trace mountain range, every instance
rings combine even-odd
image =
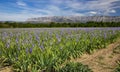
[[[45,17],[31,18],[27,19],[26,22],[38,23],[42,23],[53,22],[69,22],[67,23],[72,22],[87,22],[92,21],[101,22],[99,21],[106,22],[120,22],[120,16],[48,16],[50,17]]]

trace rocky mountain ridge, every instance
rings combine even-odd
[[[33,22],[40,23],[53,22],[85,22],[92,21],[101,22],[99,21],[106,22],[120,22],[120,16],[52,16],[48,17],[44,17],[32,18],[27,19],[26,23],[27,22]]]

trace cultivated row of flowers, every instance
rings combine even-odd
[[[83,53],[91,53],[97,49],[104,48],[110,43],[114,42],[116,39],[120,37],[120,28],[116,28],[118,29],[74,29],[62,30],[44,31],[17,31],[4,31],[0,32],[0,56],[1,66],[6,65],[11,65],[14,69],[15,71],[32,72],[38,72],[36,71],[43,72],[41,71],[48,72],[52,72],[56,71],[57,72],[61,68],[61,64],[62,64],[67,60],[74,58],[80,57]]]

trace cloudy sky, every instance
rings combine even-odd
[[[0,21],[24,21],[28,18],[36,17],[51,16],[70,16],[74,15],[79,16],[92,16],[97,15],[114,16],[120,16],[120,0],[0,0]]]

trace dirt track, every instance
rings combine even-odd
[[[120,60],[120,54],[116,53],[113,52],[114,49],[120,45],[120,40],[118,40],[118,41],[107,46],[107,48],[99,50],[90,55],[89,54],[85,54],[83,55],[79,58],[72,60],[72,61],[76,62],[80,62],[89,66],[93,71],[94,72],[113,72],[113,71],[115,68],[117,64],[116,61]],[[120,53],[120,50],[119,51]]]

